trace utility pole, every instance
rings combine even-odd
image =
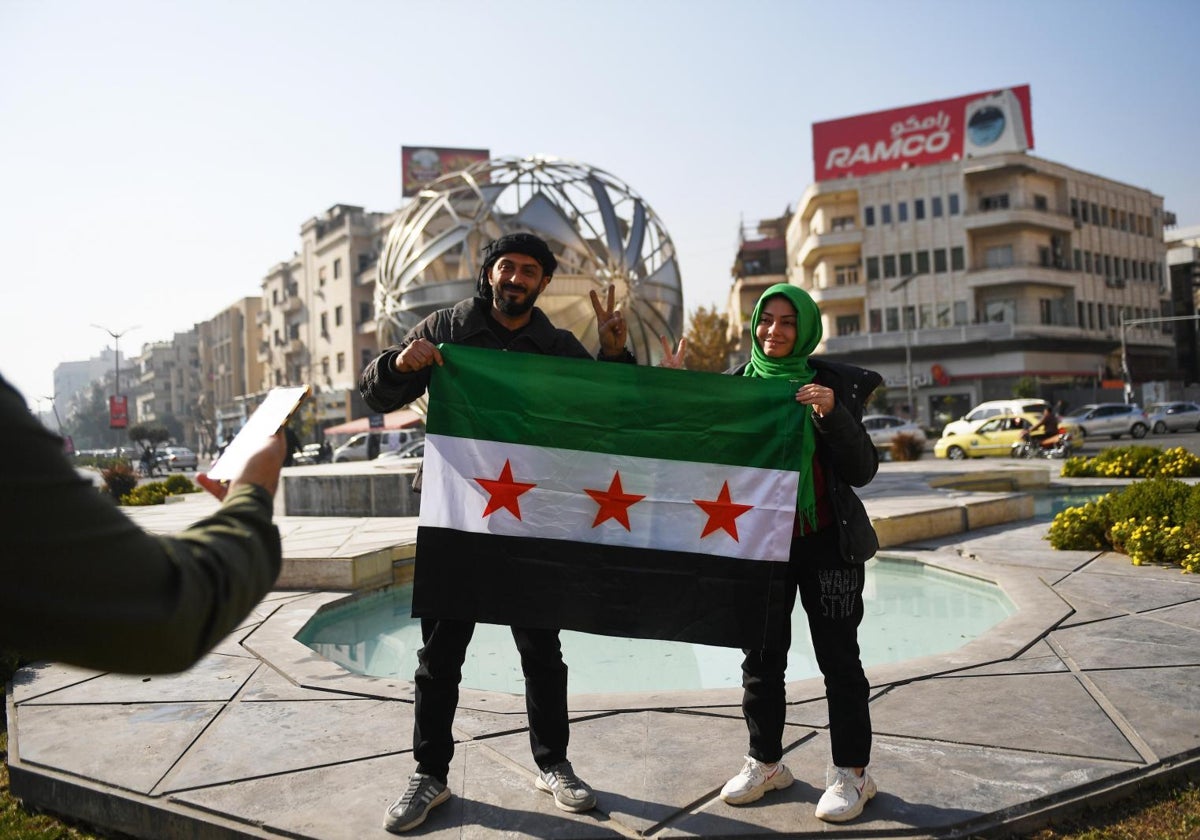
[[[894,292],[903,290],[904,295],[901,313],[901,319],[904,329],[905,372],[907,391],[907,399],[912,422],[919,422],[919,413],[914,398],[914,392],[911,353],[911,332],[913,324],[909,322],[907,315],[909,306],[908,301],[908,286],[911,281],[926,272],[917,272],[900,279],[889,291]],[[913,323],[916,320],[914,311]]]
[[[1126,320],[1124,310],[1122,310],[1120,323],[1121,337],[1121,362],[1124,397],[1125,404],[1131,404],[1133,390],[1132,377],[1128,363],[1126,330],[1129,326],[1153,323],[1194,320],[1200,323],[1200,312],[1191,315],[1181,316],[1169,316],[1151,317]]]
[[[121,337],[130,331],[139,327],[132,326],[118,332],[116,332],[106,327],[94,323],[90,325],[101,330],[110,335],[114,341],[114,397],[119,398],[120,394],[119,381],[119,341]],[[116,438],[118,449],[120,445],[120,435],[118,431]]]

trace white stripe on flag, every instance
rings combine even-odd
[[[794,520],[798,478],[795,472],[593,453],[434,435],[425,438],[420,525],[473,532],[665,550],[780,562],[787,561]],[[498,481],[507,462],[510,466],[512,482],[536,485],[508,499],[519,510],[519,519],[508,506],[483,515],[488,506],[500,502],[479,480]],[[608,508],[613,515],[596,523],[601,506],[586,490],[608,494],[618,472],[623,495],[645,497],[633,504]],[[695,500],[720,503],[727,483],[729,504],[752,507],[734,509],[723,519],[713,520]],[[620,519],[622,513],[629,521],[628,531]]]

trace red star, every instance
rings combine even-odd
[[[723,485],[717,500],[693,500],[709,517],[701,536],[701,540],[719,529],[725,530],[735,541],[739,540],[735,521],[740,515],[753,508],[753,505],[736,504],[731,502],[727,480]]]
[[[607,491],[594,490],[585,488],[585,492],[595,500],[600,506],[592,526],[594,528],[608,519],[614,519],[622,525],[626,530],[630,532],[630,525],[627,508],[643,499],[644,495],[625,494],[622,487],[619,470],[614,476]]]
[[[476,477],[475,480],[491,495],[482,516],[485,517],[502,508],[509,510],[516,519],[521,520],[521,515],[518,500],[519,496],[536,486],[536,484],[514,482],[510,464],[507,459],[498,479],[488,479]]]

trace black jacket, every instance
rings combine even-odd
[[[393,359],[408,345],[422,337],[436,345],[443,343],[567,357],[591,358],[590,354],[569,330],[556,328],[539,308],[532,308],[530,323],[505,346],[489,327],[486,314],[492,301],[477,297],[461,301],[453,307],[439,310],[426,317],[406,335],[399,345],[384,351],[367,365],[360,378],[360,392],[368,406],[377,411],[394,411],[425,394],[432,372],[431,367],[410,373],[398,373],[393,366]],[[601,361],[635,362],[634,356],[626,350],[621,356],[611,358],[600,356]]]
[[[833,390],[835,395],[835,409],[823,418],[813,415],[817,432],[817,452],[826,480],[826,489],[835,515],[841,553],[847,563],[862,564],[878,551],[878,539],[865,508],[852,488],[868,485],[878,470],[878,453],[861,422],[865,401],[883,379],[878,373],[851,365],[810,357],[809,362],[816,373],[814,381]],[[747,365],[741,364],[728,372],[740,376]]]

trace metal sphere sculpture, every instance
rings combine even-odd
[[[555,325],[570,330],[594,353],[600,348],[589,290],[604,292],[611,283],[628,324],[631,348],[642,363],[653,363],[661,357],[660,334],[674,341],[682,332],[683,310],[681,282],[673,244],[656,214],[628,185],[600,169],[583,164],[538,155],[524,158],[506,157],[481,162],[431,182],[401,212],[389,232],[380,260],[375,295],[379,346],[392,345],[429,313],[474,295],[484,245],[501,235],[521,231],[533,233],[547,241],[560,265],[537,303]]]

